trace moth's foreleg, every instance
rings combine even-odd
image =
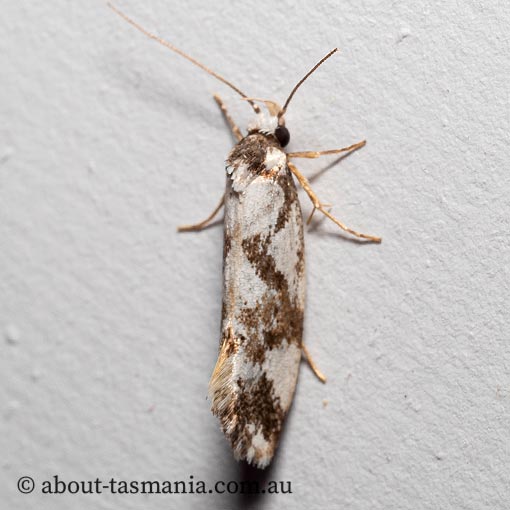
[[[307,179],[297,168],[294,164],[288,161],[288,166],[291,171],[305,191],[308,195],[315,209],[317,209],[343,230],[351,234],[356,237],[368,240],[377,243],[381,243],[381,238],[376,236],[369,235],[358,232],[348,227],[332,215],[325,209],[325,205],[320,202],[317,196],[312,189]]]
[[[222,99],[216,94],[214,94],[214,98],[216,102],[221,110],[227,122],[230,127],[235,138],[239,141],[244,138],[239,128],[234,121],[228,112],[226,107]]]
[[[302,352],[307,362],[317,378],[323,383],[327,382],[326,381],[326,376],[320,371],[315,363],[311,357],[311,356],[304,344],[300,347],[302,348]]]
[[[219,203],[212,213],[203,221],[196,224],[180,226],[178,229],[179,232],[195,231],[199,231],[205,228],[211,222],[221,209],[223,207],[225,200],[225,195],[224,193]]]
[[[324,155],[329,155],[341,153],[346,152],[351,152],[359,149],[366,145],[366,141],[364,140],[362,141],[344,148],[328,150],[320,151],[303,151],[299,152],[287,153],[287,158],[305,158],[312,159],[317,158]]]

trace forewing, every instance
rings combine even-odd
[[[239,168],[232,178],[228,178],[225,206],[225,237],[222,336],[218,361],[212,376],[209,390],[213,413],[219,417],[224,433],[231,443],[235,456],[264,468],[271,460],[278,442],[284,418],[290,406],[295,388],[301,354],[305,284],[302,215],[293,179],[286,165],[279,165],[259,175],[253,175],[249,168]]]

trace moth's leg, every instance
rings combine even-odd
[[[382,238],[365,234],[356,231],[348,227],[337,219],[326,210],[324,204],[321,203],[316,195],[311,188],[309,183],[305,176],[301,174],[295,165],[289,161],[288,162],[289,168],[300,184],[308,195],[315,209],[319,210],[321,212],[343,230],[351,234],[356,237],[369,240],[376,243],[380,243]]]
[[[226,107],[222,99],[216,94],[214,94],[214,98],[216,102],[221,110],[226,120],[230,127],[235,138],[239,141],[243,139],[243,136],[239,128],[234,121],[228,112]]]
[[[366,141],[364,140],[350,146],[344,148],[322,151],[309,151],[290,153],[287,154],[288,157],[297,157],[313,159],[311,158],[317,158],[323,155],[327,155],[336,154],[340,153],[353,152],[361,148],[366,145]],[[307,220],[306,224],[309,225],[312,219],[316,209],[314,208],[311,212]],[[322,204],[323,206],[327,206],[327,204]],[[328,207],[332,207],[329,204]]]
[[[316,208],[314,207],[311,212],[306,222],[306,226],[310,224],[316,210]],[[321,205],[330,209],[332,208],[332,204],[328,204],[324,203]]]
[[[219,203],[212,213],[203,221],[196,224],[180,226],[178,229],[179,232],[196,231],[202,230],[204,228],[211,222],[221,209],[223,207],[225,199],[225,195],[224,193]]]
[[[317,378],[323,383],[327,382],[326,381],[326,378],[318,368],[316,364],[314,362],[304,344],[302,344],[301,349],[302,347],[302,352],[307,362]]]
[[[349,152],[357,150],[366,145],[366,140],[362,141],[344,148],[328,150],[320,151],[305,151],[299,152],[287,153],[287,158],[307,158],[312,159],[317,158],[324,155],[329,155],[336,154],[344,152]]]

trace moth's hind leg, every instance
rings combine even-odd
[[[308,351],[304,345],[303,343],[301,347],[302,348],[302,352],[305,358],[311,369],[315,375],[322,383],[326,383],[326,376],[320,371],[315,363],[311,357],[310,353]]]
[[[195,231],[199,231],[205,228],[215,217],[224,205],[225,197],[224,193],[219,203],[212,213],[204,220],[198,223],[190,225],[185,225],[178,227],[178,231],[180,232]]]
[[[214,98],[216,102],[221,110],[227,122],[230,127],[235,138],[239,141],[243,139],[243,136],[239,128],[235,123],[228,111],[222,99],[216,94],[214,94]]]
[[[317,209],[343,230],[358,238],[366,239],[372,242],[378,243],[382,242],[380,237],[364,234],[356,231],[347,226],[332,215],[325,209],[325,205],[320,202],[317,196],[313,191],[307,179],[297,168],[294,164],[289,161],[287,163],[289,168],[300,184],[308,195],[314,207],[314,210]]]

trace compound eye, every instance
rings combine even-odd
[[[275,130],[275,136],[279,142],[282,147],[284,147],[289,143],[290,139],[290,134],[288,130],[285,126],[278,126]]]

